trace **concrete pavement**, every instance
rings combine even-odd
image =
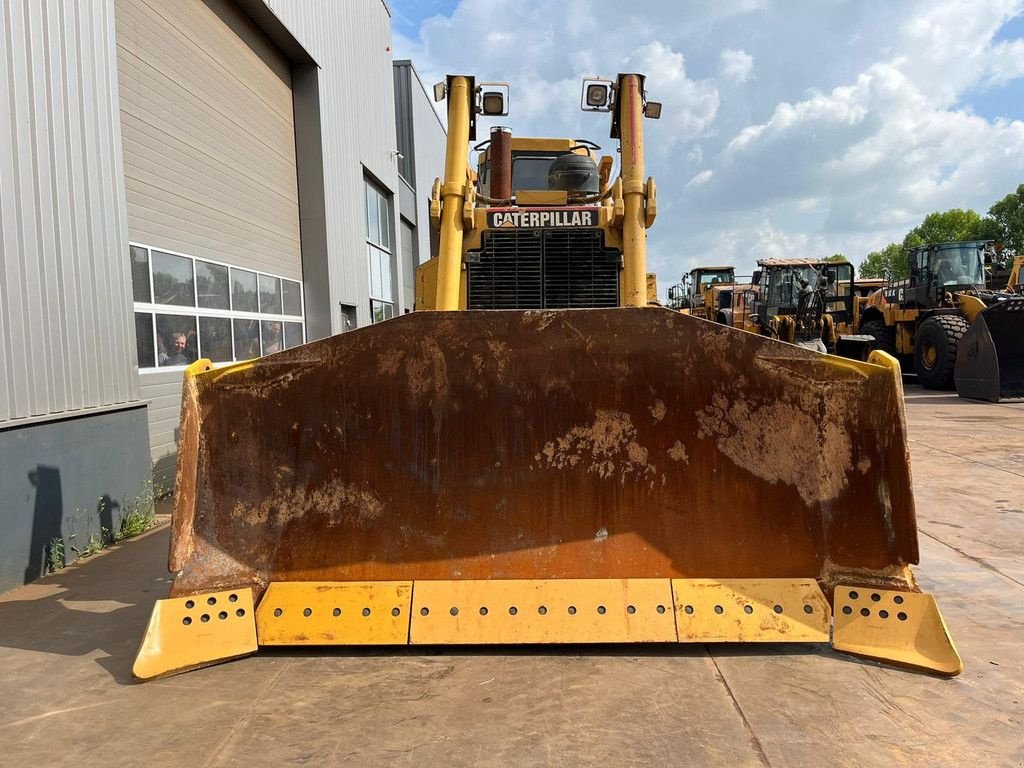
[[[935,592],[967,668],[961,677],[949,681],[857,660],[818,646],[680,646],[514,649],[263,651],[251,658],[141,685],[131,682],[130,667],[154,600],[167,594],[167,527],[0,597],[0,765],[159,766],[658,764],[744,766],[850,765],[1024,766],[1024,426],[1024,403],[985,405],[908,386],[907,405],[923,561],[918,573],[923,589]]]

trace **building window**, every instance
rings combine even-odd
[[[137,344],[137,363],[141,372],[179,368],[204,357],[218,364],[246,360],[300,345],[305,341],[302,283],[282,277],[132,243],[130,252]]]
[[[345,332],[357,329],[357,307],[342,303],[340,304],[341,320],[341,332]]]
[[[373,323],[388,319],[394,315],[393,283],[392,279],[393,267],[392,232],[389,197],[373,183],[365,181],[366,214],[366,238],[368,257],[371,319]]]

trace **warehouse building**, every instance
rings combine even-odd
[[[301,0],[101,0],[19,3],[3,1],[0,17],[11,50],[1,62],[7,120],[0,122],[0,337],[5,338],[0,375],[0,591],[40,576],[59,540],[69,561],[147,493],[149,479],[167,485],[173,478],[183,368],[200,356],[222,363],[259,356],[391,317],[411,309],[412,270],[430,251],[427,203],[430,185],[443,163],[444,133],[410,64],[391,62],[390,14],[383,0],[314,3]]]

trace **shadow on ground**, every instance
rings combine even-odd
[[[119,545],[0,597],[0,646],[70,656],[83,656],[99,651],[102,655],[95,660],[120,684],[132,683],[131,665],[146,626],[154,600],[167,596],[171,578],[163,572],[167,558],[169,528],[164,526],[147,534]]]

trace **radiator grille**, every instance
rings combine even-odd
[[[566,229],[541,230],[517,229],[484,232],[482,250],[468,253],[468,309],[543,309],[616,307],[619,301],[620,252],[604,247],[602,231],[595,229]]]

